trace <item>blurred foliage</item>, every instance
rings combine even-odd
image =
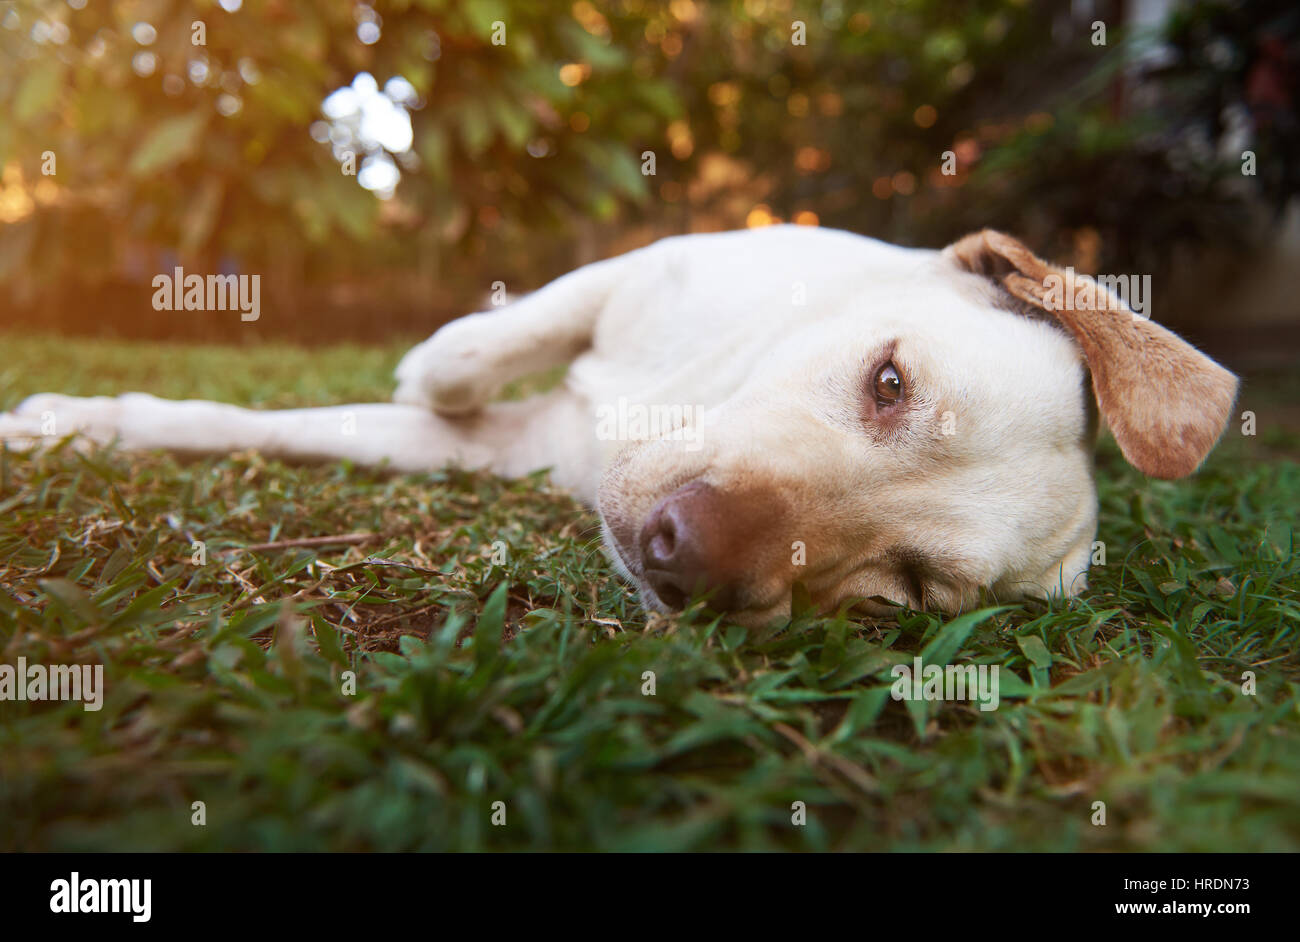
[[[439,308],[444,317],[477,300],[497,277],[528,286],[624,244],[615,236],[639,225],[647,235],[786,220],[815,221],[904,242],[935,245],[982,225],[1002,225],[1085,267],[1135,261],[1152,270],[1178,239],[1238,242],[1257,221],[1241,207],[1264,200],[1279,207],[1296,189],[1297,12],[1283,1],[1183,3],[1159,35],[1124,35],[1120,3],[1097,3],[1095,15],[1076,17],[1059,4],[990,0],[839,3],[804,0],[533,2],[430,0],[314,3],[284,0],[17,0],[0,16],[0,294],[6,319],[19,307],[92,320],[125,304],[125,319],[149,324],[149,278],[181,262],[190,270],[263,272],[277,312],[346,306],[373,331],[375,310]],[[396,76],[410,84],[411,146],[392,153],[336,120],[331,141],[321,102],[363,72],[385,90]],[[395,167],[401,179],[388,200],[366,191],[339,164],[347,152]],[[1257,149],[1260,175],[1245,178],[1227,145],[1241,139]],[[1108,23],[1107,45],[1093,44],[1093,19]],[[654,153],[655,175],[643,174],[647,151]],[[946,152],[956,173],[939,172]]]
[[[553,225],[557,215],[573,211],[609,217],[620,200],[643,199],[647,190],[634,156],[638,138],[650,144],[679,107],[666,84],[649,76],[653,65],[595,37],[553,4],[406,2],[382,4],[380,41],[367,45],[358,39],[358,23],[381,15],[362,4],[249,0],[232,13],[202,0],[144,0],[70,8],[62,1],[18,3],[0,24],[0,96],[14,105],[0,121],[0,156],[17,164],[23,181],[42,181],[42,156],[53,151],[58,167],[37,210],[7,225],[0,278],[23,271],[33,290],[62,283],[71,271],[91,282],[138,262],[150,273],[161,269],[146,253],[163,246],[210,268],[222,255],[238,258],[246,271],[295,264],[306,278],[386,264],[413,265],[421,248],[468,243],[489,220],[508,219],[516,229]],[[406,78],[428,106],[412,111],[415,144],[398,209],[388,214],[307,130],[320,117],[321,99],[362,71]],[[559,67],[569,61],[590,62],[603,78],[580,93],[560,80]],[[553,160],[530,158],[526,144],[555,133],[565,140]],[[579,103],[601,132],[581,138],[564,127]],[[491,45],[492,22],[508,19],[505,45]],[[207,45],[195,45],[199,22]]]

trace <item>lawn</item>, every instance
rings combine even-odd
[[[447,850],[586,849],[1079,850],[1300,850],[1300,573],[1291,524],[1300,494],[1296,377],[1251,377],[1239,409],[1255,412],[1259,434],[1247,437],[1236,422],[1202,472],[1185,482],[1151,482],[1127,467],[1109,441],[1098,450],[1106,563],[1094,568],[1089,591],[1071,603],[993,607],[952,619],[902,610],[893,622],[797,612],[791,624],[754,632],[700,614],[648,619],[599,551],[597,518],[537,476],[517,483],[453,470],[406,477],[343,466],[297,467],[243,453],[201,461],[71,449],[0,454],[0,663],[103,663],[107,689],[99,712],[75,703],[0,701],[0,850]],[[387,398],[400,347],[202,348],[1,335],[0,409],[38,391],[98,394],[134,390],[279,407]],[[1000,665],[1001,705],[892,700],[890,668],[923,652],[927,661]]]

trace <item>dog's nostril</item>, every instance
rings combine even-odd
[[[652,537],[648,545],[650,555],[657,561],[667,561],[673,556],[677,542],[676,527],[670,515],[661,515]]]
[[[660,600],[671,609],[683,609],[692,595],[698,593],[707,597],[712,608],[722,611],[733,607],[737,594],[732,579],[726,575],[733,561],[729,558],[727,536],[728,519],[721,511],[721,499],[717,491],[702,482],[691,482],[655,504],[643,527],[640,540],[645,578]]]
[[[641,541],[644,561],[648,567],[657,568],[669,565],[677,546],[677,528],[663,506],[658,506],[652,514],[643,529]]]

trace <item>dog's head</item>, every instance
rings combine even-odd
[[[1151,477],[1178,478],[1193,472],[1220,437],[1235,397],[1236,377],[1174,335],[1132,311],[1107,287],[1047,264],[1009,236],[986,230],[957,241],[906,283],[865,297],[852,309],[794,330],[730,399],[698,417],[691,436],[667,436],[630,445],[610,465],[598,494],[606,541],[650,608],[674,611],[698,595],[741,622],[758,623],[789,614],[792,585],[800,581],[823,612],[851,599],[952,611],[973,605],[984,588],[1000,599],[1075,593],[1083,589],[1097,523],[1091,460],[1099,410],[1129,462]]]

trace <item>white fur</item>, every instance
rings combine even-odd
[[[755,620],[788,611],[790,581],[803,578],[825,609],[848,597],[876,595],[906,601],[888,552],[905,544],[947,569],[928,576],[925,603],[949,610],[973,604],[981,587],[1006,598],[1080,591],[1097,522],[1082,364],[1078,350],[1062,330],[997,308],[988,280],[960,270],[945,252],[906,249],[830,229],[783,226],[750,231],[677,237],[578,270],[507,306],[454,321],[411,350],[399,365],[395,403],[262,412],[200,401],[167,401],[134,393],[115,399],[37,395],[0,419],[0,438],[38,439],[51,413],[59,436],[74,430],[130,448],[212,453],[248,448],[291,459],[349,459],[413,472],[452,463],[514,475],[549,466],[556,482],[601,511],[614,561],[639,584],[648,605],[660,604],[639,576],[634,534],[655,501],[686,480],[702,479],[720,488],[770,487],[794,509],[794,520],[771,538],[783,554],[797,539],[808,548],[806,569],[756,572],[746,617]],[[603,442],[595,434],[597,413],[623,399],[632,405],[702,407],[697,441]],[[859,402],[870,391],[872,359],[890,342],[908,381],[908,421],[887,435],[862,423]],[[521,403],[491,403],[501,385],[526,373],[570,362],[563,389]]]

